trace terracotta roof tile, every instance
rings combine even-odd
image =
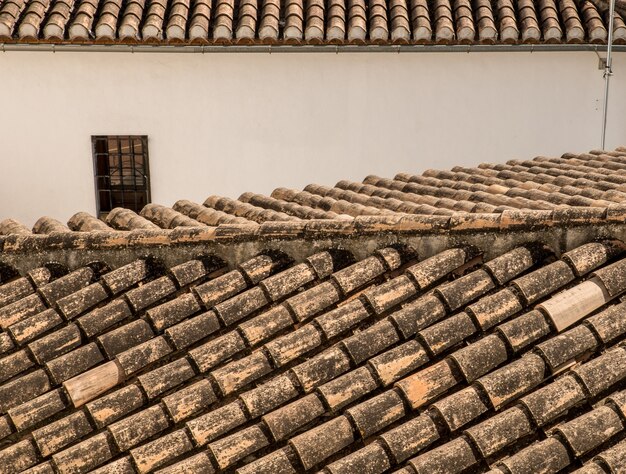
[[[112,444],[113,440],[108,432],[102,432],[68,448],[54,455],[52,459],[55,466],[61,473],[66,474],[73,472],[86,472],[98,466],[111,459],[113,455]]]
[[[93,310],[77,319],[77,323],[87,336],[91,337],[101,333],[115,324],[131,316],[131,309],[124,299],[115,299],[109,303]]]
[[[32,432],[33,437],[41,455],[45,457],[60,450],[74,441],[90,433],[92,429],[87,417],[83,411],[79,411],[58,420]]]
[[[62,324],[63,320],[57,311],[51,309],[47,309],[14,324],[10,325],[7,329],[14,341],[19,345],[23,345],[31,340],[52,329]]]
[[[26,439],[16,443],[0,452],[2,456],[3,462],[5,462],[7,466],[11,466],[12,470],[17,472],[22,471],[36,464],[38,457],[35,445],[32,441]]]
[[[567,375],[558,379],[554,382],[522,398],[521,402],[527,409],[535,423],[540,426],[545,425],[565,412],[566,410],[584,400],[586,396],[582,386],[572,375]]]
[[[126,456],[115,461],[101,468],[89,472],[97,474],[104,474],[108,472],[113,472],[117,474],[130,474],[135,472],[131,461],[129,456]]]
[[[209,444],[209,449],[213,455],[219,467],[223,469],[230,466],[246,456],[270,444],[270,441],[261,429],[257,426],[252,426],[227,437]]]
[[[104,427],[140,407],[144,401],[144,397],[138,386],[134,384],[130,384],[87,404],[86,408],[98,428]]]
[[[68,353],[55,358],[45,363],[46,367],[55,383],[59,384],[77,375],[102,362],[104,358],[96,343],[92,343],[80,347]]]
[[[8,414],[13,424],[19,431],[23,431],[56,414],[64,410],[67,405],[61,390],[57,389],[46,393],[23,404],[9,410]]]
[[[97,40],[109,40],[111,41],[115,39],[117,35],[117,24],[121,17],[122,0],[103,0],[104,2],[100,7],[100,11],[99,18],[96,23],[94,31]]]
[[[434,449],[428,453],[410,461],[411,466],[420,474],[427,473],[435,473],[440,474],[452,472],[460,472],[475,462],[475,456],[471,446],[465,439],[461,438],[439,448]]]
[[[480,453],[484,458],[488,458],[510,444],[531,434],[533,429],[532,425],[524,410],[518,407],[512,407],[467,430],[466,435],[477,447]]]
[[[74,324],[70,324],[49,334],[28,344],[29,349],[38,363],[42,364],[55,358],[79,346],[82,340],[79,328]]]
[[[193,446],[188,436],[184,430],[178,430],[165,435],[130,451],[131,455],[138,472],[143,473],[149,472],[163,465],[187,452],[191,451]]]
[[[0,412],[5,413],[10,409],[20,405],[25,402],[42,394],[50,389],[50,379],[43,370],[40,369],[14,379],[4,384],[0,388]]]

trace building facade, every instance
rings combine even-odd
[[[600,147],[604,82],[599,59],[606,48],[606,13],[589,2],[574,7],[567,2],[552,2],[554,9],[531,2],[527,8],[517,2],[494,5],[464,7],[462,2],[398,2],[364,4],[365,27],[360,29],[358,1],[339,11],[334,3],[323,4],[321,28],[315,4],[261,2],[250,16],[250,2],[234,2],[234,18],[224,13],[230,3],[216,2],[203,21],[202,2],[175,2],[159,22],[155,2],[111,2],[117,15],[113,23],[101,4],[89,18],[86,2],[48,2],[45,14],[36,16],[32,4],[10,0],[0,4],[0,22],[7,20],[11,5],[23,8],[4,33],[0,63],[4,111],[0,119],[1,154],[0,199],[0,218],[15,217],[32,225],[37,216],[31,210],[66,220],[77,207],[95,213],[107,209],[98,185],[95,137],[144,139],[149,163],[149,185],[135,176],[144,172],[125,162],[126,188],[150,189],[139,198],[167,205],[182,197],[201,202],[212,193],[236,197],[245,190],[268,193],[281,183],[296,187],[314,181],[331,185],[342,177],[357,179],[387,170],[419,172],[427,168],[466,165],[540,154],[558,154],[561,149],[586,150]],[[619,13],[614,28],[616,41],[607,131],[608,149],[626,143],[626,56],[622,43],[626,38],[626,29]],[[186,6],[182,34],[176,25],[179,5]],[[62,22],[57,10],[65,4],[73,12]],[[274,36],[272,5],[280,12]],[[290,12],[299,5],[302,11],[300,24]],[[141,4],[140,22],[133,12]]]

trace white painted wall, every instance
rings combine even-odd
[[[268,193],[277,186],[300,188],[311,182],[332,185],[341,178],[360,180],[370,173],[391,176],[400,171],[419,172],[430,167],[446,168],[457,165],[583,151],[599,147],[603,82],[595,52],[436,53],[200,54],[45,52],[0,52],[0,219],[14,217],[31,226],[42,214],[65,220],[78,210],[96,212],[90,137],[97,134],[148,134],[153,202],[169,205],[184,197],[201,203],[210,193],[236,197],[244,191]],[[626,144],[626,53],[615,54],[607,148]]]

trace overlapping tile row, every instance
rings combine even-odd
[[[284,267],[290,261],[283,255],[274,254],[260,256],[243,264],[237,269],[203,283],[208,278],[222,272],[223,263],[213,258],[198,258],[170,269],[165,274],[155,261],[141,260],[111,272],[97,266],[81,268],[59,278],[58,268],[41,268],[2,286],[2,354],[2,402],[3,422],[10,420],[9,431],[17,431],[16,436],[27,430],[32,432],[33,440],[16,446],[33,446],[34,441],[41,456],[46,457],[80,437],[92,432],[98,417],[86,418],[85,411],[81,410],[32,431],[42,420],[60,416],[71,403],[78,406],[95,393],[93,384],[75,389],[76,381],[73,377],[95,366],[96,378],[91,382],[108,384],[113,379],[119,382],[128,375],[172,352],[171,344],[161,335],[156,337],[148,316],[134,317],[145,308],[187,289],[193,283],[194,294],[200,294],[207,283],[217,289],[212,293],[216,301],[255,285],[269,276]],[[186,292],[180,298],[170,302],[170,307],[177,306],[178,312],[199,310],[198,302]],[[221,328],[214,315],[205,330]],[[166,309],[158,306],[151,310],[154,319]],[[321,265],[329,265],[332,272],[333,260],[327,257]],[[153,385],[163,381],[147,375]],[[310,263],[311,269],[320,269],[319,264]],[[181,299],[190,306],[184,310]]]
[[[328,396],[324,386],[318,389],[330,415],[340,415],[290,439],[286,447],[271,453],[245,468],[240,472],[292,472],[321,466],[339,456],[325,468],[330,472],[383,472],[439,439],[445,430],[453,431],[492,409],[499,409],[509,401],[541,383],[548,374],[547,363],[555,363],[560,356],[564,363],[595,346],[576,341],[580,346],[545,363],[541,355],[531,355],[516,359],[518,353],[553,332],[552,325],[560,319],[542,310],[530,311],[499,325],[495,332],[479,339],[424,369],[418,369],[431,359],[435,361],[450,348],[482,331],[474,315],[482,315],[486,329],[520,312],[523,307],[548,295],[581,276],[603,262],[607,255],[601,246],[586,246],[566,256],[565,260],[543,267],[513,281],[512,287],[484,297],[461,313],[455,314],[417,332],[417,338],[390,350],[387,357],[388,372],[374,369],[372,379],[394,387],[380,392],[375,382],[365,383],[367,370],[358,368],[350,380],[335,384],[335,399]],[[542,304],[561,299],[572,301],[573,294],[586,292],[585,287],[597,284],[592,280],[575,285],[562,296],[557,296]],[[461,287],[471,287],[475,293],[465,302],[472,302],[481,292],[481,286],[476,284],[479,275],[470,273]],[[594,297],[586,296],[596,303],[585,306],[589,313],[602,306],[614,296],[610,294],[599,296],[601,288]],[[606,280],[608,274],[614,277],[626,267],[626,261],[620,261],[617,265],[597,272],[597,277]],[[411,412],[449,392],[454,392],[435,403],[428,413],[413,419]],[[333,406],[339,386],[348,403],[360,402],[342,411],[343,405]],[[367,440],[395,422],[396,428],[380,436],[384,441],[366,442],[364,449],[360,440]],[[374,331],[365,331],[367,340],[374,344],[370,357],[380,351]],[[406,364],[413,366],[407,371],[417,371],[407,377],[394,371]],[[383,353],[367,361],[370,368],[377,366],[387,353]],[[448,466],[436,471],[427,469],[422,472],[451,472]],[[613,313],[613,322],[622,319],[623,312]],[[290,419],[287,409],[277,419]],[[461,460],[455,452],[451,457],[453,463]],[[555,354],[564,344],[557,340]],[[464,382],[472,384],[458,393]],[[549,340],[538,346],[538,350],[550,344]],[[435,295],[446,295],[443,290],[435,290]],[[341,451],[354,451],[342,458]],[[623,285],[612,290],[624,291]],[[504,363],[504,367],[488,373]],[[389,451],[398,458],[388,457]],[[313,440],[323,440],[323,446]],[[359,401],[365,395],[369,400]],[[440,459],[436,451],[433,458]]]
[[[457,0],[414,1],[398,0],[334,0],[327,2],[315,0],[216,0],[84,0],[3,0],[0,4],[0,38],[6,42],[56,42],[137,43],[252,44],[256,43],[315,44],[385,44],[434,43],[438,44],[553,43],[606,43],[608,17],[605,4],[600,2],[563,0],[502,0],[497,2]],[[615,24],[615,42],[626,42],[626,28],[619,9]]]
[[[268,320],[274,331],[280,330],[271,316],[278,313],[293,319],[286,327],[340,301],[356,289],[401,265],[400,252],[384,248],[374,256],[354,264],[345,271],[336,271],[350,262],[350,255],[339,250],[314,254],[301,264],[289,266],[289,258],[280,254],[262,255],[221,276],[223,262],[209,258],[195,259],[164,272],[155,261],[141,260],[111,272],[97,266],[82,268],[61,277],[48,268],[39,269],[2,287],[2,352],[0,393],[3,428],[2,437],[11,436],[17,441],[0,453],[1,465],[18,471],[48,457],[60,472],[83,472],[107,460],[117,450],[126,451],[193,412],[193,403],[210,403],[228,394],[240,373],[229,366],[198,376],[239,352],[245,353],[263,337],[253,330],[261,327],[269,336],[273,331],[263,325]],[[146,472],[149,452],[133,451],[138,470]],[[162,394],[192,379],[189,387],[163,398]],[[157,403],[128,418],[115,421],[156,399]],[[279,303],[288,295],[308,286],[312,288]],[[181,435],[172,432],[162,439],[179,439]],[[88,437],[73,447],[66,447],[84,437]],[[333,288],[337,294],[333,297],[325,294]],[[248,318],[246,326],[235,324]],[[208,389],[212,395],[199,398]],[[272,305],[273,309],[264,313],[263,308]]]
[[[609,209],[624,204],[626,197],[626,150],[619,148],[613,152],[594,152],[577,155],[567,154],[560,158],[539,157],[528,161],[513,160],[503,164],[482,164],[476,168],[456,167],[451,170],[427,170],[421,175],[399,173],[392,179],[369,175],[361,183],[341,180],[334,187],[312,184],[300,191],[278,187],[269,197],[244,193],[239,200],[253,203],[257,206],[295,214],[290,207],[296,205],[331,213],[330,218],[368,216],[464,216],[468,214],[502,214],[508,211],[518,210],[547,218],[555,211],[594,215],[602,209]]]
[[[576,223],[604,223],[621,222],[626,215],[626,149],[620,147],[614,151],[594,151],[584,154],[566,154],[559,158],[538,157],[532,160],[512,160],[502,164],[485,163],[473,168],[456,166],[450,170],[427,170],[420,175],[399,172],[393,179],[369,175],[361,182],[341,180],[334,187],[315,184],[310,184],[301,191],[282,187],[275,189],[270,196],[248,192],[241,194],[238,199],[211,195],[202,204],[180,199],[171,208],[157,204],[148,204],[138,213],[128,209],[116,208],[101,219],[84,212],[77,213],[65,224],[51,217],[40,217],[31,230],[11,218],[0,222],[0,235],[16,235],[129,231],[152,231],[189,228],[229,233],[231,228],[240,235],[264,233],[265,229],[271,234],[294,236],[323,227],[349,233],[379,224],[405,231],[412,229],[446,231],[488,228],[508,229],[528,225],[558,226]]]
[[[493,164],[483,164],[476,168],[455,167],[450,171],[428,170],[421,175],[397,174],[393,180],[369,175],[362,183],[341,181],[333,188],[311,185],[304,189],[316,195],[405,212],[424,213],[429,211],[428,206],[432,206],[431,214],[440,213],[440,209],[471,212],[501,212],[507,209],[550,210],[566,206],[575,207],[607,207],[614,203],[624,202],[626,188],[622,185],[626,179],[626,154],[622,152],[569,156],[562,158],[538,158],[526,161],[513,160],[501,165]]]
[[[361,183],[342,180],[333,187],[311,184],[301,191],[279,187],[269,196],[244,192],[237,200],[212,196],[205,201],[204,206],[235,217],[247,218],[249,223],[261,223],[269,221],[290,222],[294,229],[298,228],[297,220],[351,220],[362,216],[381,219],[400,218],[408,222],[411,216],[432,216],[433,227],[450,217],[455,220],[479,220],[484,225],[493,225],[512,212],[522,211],[530,219],[547,221],[560,214],[566,220],[565,215],[599,221],[606,219],[607,215],[622,207],[626,201],[626,150],[619,148],[613,152],[595,152],[577,155],[566,154],[561,158],[540,157],[525,161],[513,160],[503,164],[483,164],[474,168],[456,167],[449,171],[427,170],[422,175],[398,174],[392,179],[368,175]]]
[[[557,258],[539,243],[523,245],[484,263],[479,249],[458,245],[423,261],[406,247],[384,247],[357,261],[346,251],[332,249],[315,253],[299,264],[280,252],[267,252],[229,271],[217,257],[200,256],[168,269],[149,257],[114,270],[95,264],[68,272],[56,265],[43,266],[0,286],[0,462],[5,472],[185,472],[298,472],[321,469],[331,472],[383,472],[395,467],[435,473],[435,464],[470,452],[479,465],[473,434],[490,422],[514,423],[524,442],[544,441],[543,427],[562,413],[545,414],[542,398],[553,382],[582,394],[562,410],[594,401],[626,376],[626,356],[620,346],[625,329],[623,305],[614,302],[626,289],[622,243],[615,241],[587,243]],[[594,434],[611,409],[620,416],[615,400],[601,410],[597,424],[595,411],[581,422]],[[562,433],[578,433],[565,425],[546,438],[564,442]],[[156,208],[150,216],[159,220],[180,217]],[[507,439],[498,449],[505,451],[518,439],[506,429]],[[525,432],[519,416],[527,416],[530,432]],[[572,362],[590,357],[591,361],[571,367]]]

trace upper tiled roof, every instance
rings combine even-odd
[[[473,2],[466,0],[306,0],[29,0],[1,0],[0,5],[0,42],[86,43],[208,44],[412,44],[431,44],[606,43],[608,17],[605,2],[562,0],[477,0]],[[626,25],[618,12],[615,21],[615,43],[626,43]]]
[[[150,205],[139,215],[118,209],[104,222],[80,212],[66,226],[49,218],[38,221],[34,234],[15,221],[2,224],[8,235],[0,238],[0,473],[249,473],[402,474],[481,472],[506,474],[623,472],[626,455],[626,258],[625,207],[621,204],[626,150],[549,159],[396,176],[396,180],[368,177],[365,184],[341,182],[334,189],[310,185],[305,192],[280,189],[271,197],[246,194],[239,200],[210,197],[203,206],[182,200],[172,208]]]

